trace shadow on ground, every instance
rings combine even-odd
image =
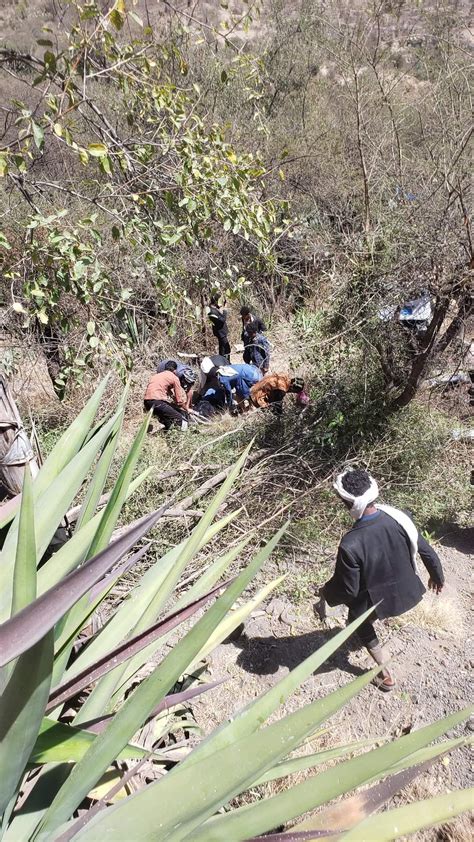
[[[228,643],[235,646],[241,650],[237,659],[237,665],[249,673],[260,675],[268,675],[276,673],[280,667],[287,667],[290,671],[336,635],[341,629],[333,629],[322,631],[314,631],[296,636],[292,635],[279,637],[269,636],[261,636],[251,637],[244,633],[237,639]],[[343,671],[352,675],[362,675],[365,671],[349,662],[347,653],[361,648],[357,641],[352,639],[331,656],[314,674],[319,674],[339,670]]]
[[[442,546],[449,547],[467,555],[474,552],[474,527],[461,527],[456,524],[443,522],[442,524],[435,524],[436,531],[440,538],[440,542]]]

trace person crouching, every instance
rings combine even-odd
[[[170,360],[166,363],[163,371],[153,375],[148,384],[144,398],[144,408],[147,412],[153,409],[153,415],[157,417],[167,431],[173,426],[183,431],[188,428],[188,417],[186,409],[187,401],[187,396],[176,373],[177,365],[175,361]]]

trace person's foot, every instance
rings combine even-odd
[[[389,692],[396,688],[396,682],[394,678],[388,670],[384,669],[379,675],[375,676],[372,683],[377,687],[383,692]]]

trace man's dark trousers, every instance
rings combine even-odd
[[[174,425],[181,426],[183,420],[186,420],[185,414],[175,406],[164,400],[145,400],[144,405],[146,412],[153,408],[153,413],[164,426],[167,431]]]

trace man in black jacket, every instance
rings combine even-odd
[[[331,606],[344,604],[349,607],[348,622],[352,621],[363,614],[370,606],[375,605],[375,616],[380,619],[398,616],[414,607],[422,598],[426,590],[417,572],[416,556],[418,552],[429,574],[429,588],[439,595],[444,585],[444,576],[440,560],[435,551],[419,533],[407,514],[390,506],[373,505],[379,491],[375,481],[365,470],[348,470],[337,477],[334,487],[356,522],[350,531],[343,536],[338,551],[334,575],[319,591],[321,597]],[[376,662],[381,665],[386,660],[372,621],[368,619],[358,629],[359,638]],[[395,687],[395,681],[386,667],[376,681],[381,690],[388,691]]]
[[[226,358],[227,363],[229,361],[231,349],[228,339],[227,310],[219,307],[219,297],[216,295],[211,297],[210,301],[210,305],[208,309],[208,316],[212,326],[213,335],[218,339],[218,353]]]

